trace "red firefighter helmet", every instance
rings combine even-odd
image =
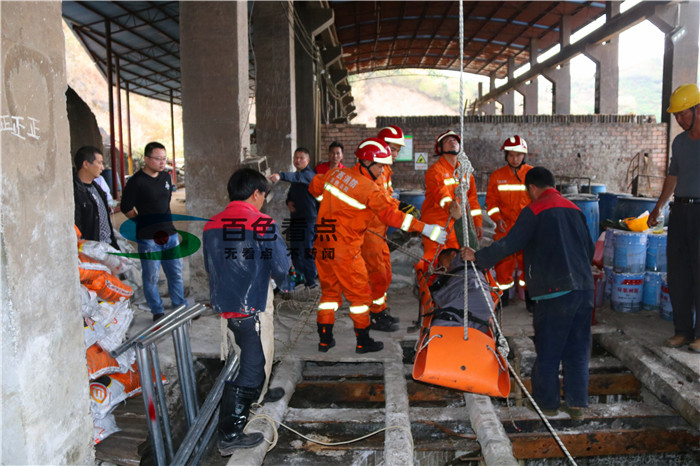
[[[366,160],[382,164],[392,164],[392,159],[390,149],[387,143],[382,139],[376,137],[372,137],[364,140],[360,143],[355,151],[356,157],[360,160]]]
[[[452,136],[456,138],[461,146],[461,139],[459,135],[455,132],[451,130],[447,130],[439,135],[436,139],[435,146],[435,154],[439,156],[442,152],[441,146],[442,140],[448,136]]]
[[[528,150],[526,141],[518,135],[515,135],[505,140],[505,141],[502,145],[501,150],[507,151],[518,152],[527,154]]]
[[[381,129],[377,137],[384,140],[388,144],[392,143],[396,144],[400,146],[405,146],[404,135],[402,129],[395,125],[391,125]]]

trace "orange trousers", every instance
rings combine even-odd
[[[496,279],[501,289],[510,288],[508,285],[512,285],[514,281],[513,278],[514,269],[515,271],[516,262],[519,269],[519,280],[523,281],[520,286],[524,287],[524,268],[522,251],[507,257],[495,265]]]
[[[368,230],[364,237],[362,248],[362,257],[365,262],[370,286],[372,303],[370,309],[370,313],[379,313],[387,308],[386,301],[386,294],[390,286],[392,275],[390,251],[386,241],[383,237],[378,236]],[[376,231],[384,236],[387,228],[382,225],[382,230],[375,229],[372,231]]]
[[[335,312],[342,304],[343,294],[350,304],[350,316],[353,321],[355,328],[364,329],[370,326],[369,311],[371,300],[371,293],[366,266],[362,257],[359,253],[350,259],[337,259],[323,258],[319,255],[316,256],[316,267],[322,291],[317,313],[317,323],[322,324],[335,324]]]

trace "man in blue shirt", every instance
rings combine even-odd
[[[311,289],[316,287],[316,270],[313,252],[314,228],[317,219],[318,203],[308,191],[309,184],[316,173],[309,167],[310,155],[308,149],[300,147],[294,151],[293,162],[296,172],[282,172],[273,174],[268,177],[274,183],[281,180],[291,183],[286,200],[290,215],[289,223],[286,230],[292,262],[296,270],[303,274],[306,286]]]
[[[524,183],[527,191],[533,202],[523,209],[506,237],[478,251],[468,248],[462,248],[462,259],[474,261],[480,269],[488,269],[504,258],[522,250],[525,268],[525,280],[532,299],[537,302],[533,314],[534,340],[537,354],[532,373],[533,396],[545,415],[556,415],[560,405],[559,365],[563,365],[566,410],[574,419],[581,419],[588,404],[588,367],[591,339],[591,323],[594,283],[590,266],[595,247],[589,234],[585,216],[578,207],[554,189],[555,182],[553,174],[544,167],[535,167],[527,172]]]

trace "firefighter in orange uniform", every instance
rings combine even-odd
[[[399,211],[395,201],[376,184],[383,172],[384,167],[392,163],[390,149],[382,139],[370,138],[363,141],[354,152],[359,161],[354,167],[342,169],[334,169],[323,175],[316,175],[309,186],[309,192],[321,202],[316,227],[316,239],[314,244],[318,274],[322,292],[318,307],[317,322],[320,341],[318,349],[324,353],[334,346],[333,331],[335,312],[342,303],[342,294],[350,302],[350,315],[354,325],[357,340],[356,353],[379,352],[384,344],[373,340],[369,334],[370,321],[369,310],[372,300],[366,266],[361,254],[361,248],[365,233],[372,218],[377,215],[385,224],[407,231],[421,232],[439,243],[444,243],[446,234],[442,226],[426,224],[403,212]]]
[[[435,154],[440,156],[439,160],[428,169],[425,175],[426,192],[421,215],[421,219],[427,223],[434,223],[442,226],[447,225],[448,237],[444,248],[460,248],[454,229],[454,219],[450,218],[449,207],[456,196],[455,192],[459,182],[454,173],[458,165],[457,158],[460,151],[461,139],[454,131],[448,130],[437,137],[435,145]],[[472,174],[467,193],[470,211],[473,218],[477,238],[481,239],[483,233],[482,222],[483,222],[481,209],[478,202],[476,184]],[[431,263],[435,258],[435,253],[438,247],[437,243],[427,238],[423,238],[424,259]],[[427,266],[425,262],[421,262],[416,265],[417,270],[425,270]]]
[[[370,329],[389,332],[398,330],[398,318],[390,315],[387,303],[387,292],[392,279],[391,258],[389,249],[385,239],[387,227],[376,214],[371,220],[362,245],[362,256],[365,261],[371,289],[372,304],[370,308]],[[391,150],[392,164],[396,159],[400,150],[405,145],[403,131],[397,126],[392,125],[381,129],[377,137],[385,141]],[[393,192],[391,181],[392,170],[390,165],[385,165],[383,175],[377,179],[378,186],[390,196]],[[401,211],[411,214],[419,212],[412,206],[398,201],[392,198]]]
[[[506,236],[518,217],[522,209],[531,202],[524,184],[525,175],[533,167],[524,163],[524,159],[527,152],[527,142],[521,137],[516,135],[506,139],[501,148],[505,153],[506,165],[496,170],[491,174],[486,195],[487,214],[496,224],[494,242]],[[507,257],[495,265],[496,278],[499,288],[504,291],[502,298],[502,302],[504,306],[508,305],[508,290],[514,286],[513,273],[517,262],[520,271],[519,280],[519,285],[524,288],[525,284],[523,277],[524,269],[522,251]],[[527,295],[527,309],[531,309],[532,303]]]

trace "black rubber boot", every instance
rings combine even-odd
[[[369,335],[369,328],[360,329],[355,327],[355,332],[357,339],[356,349],[356,353],[360,353],[360,354],[379,351],[384,348],[384,344],[381,342],[373,340]]]
[[[283,398],[285,394],[285,390],[279,386],[274,388],[268,388],[266,393],[262,400],[262,404],[275,402]]]
[[[502,307],[505,307],[509,305],[509,294],[510,290],[508,289],[502,291],[501,302]]]
[[[320,340],[318,347],[319,352],[327,352],[330,348],[334,347],[336,343],[333,337],[333,324],[321,324],[317,323],[317,327]]]
[[[390,309],[388,306],[385,310],[388,316],[392,319],[393,323],[398,323],[400,322],[400,318],[398,317],[396,317],[390,314]]]
[[[370,313],[370,328],[373,330],[388,332],[393,332],[398,330],[399,326],[385,310],[378,313]]]
[[[263,434],[258,432],[250,434],[243,433],[250,410],[251,404],[259,398],[260,388],[249,388],[237,386],[230,382],[226,382],[221,401],[218,429],[219,439],[217,447],[222,456],[230,456],[236,449],[256,447],[264,440]]]
[[[537,307],[537,302],[531,299],[528,291],[526,289],[525,291],[525,296],[526,308],[528,312],[532,313]]]

